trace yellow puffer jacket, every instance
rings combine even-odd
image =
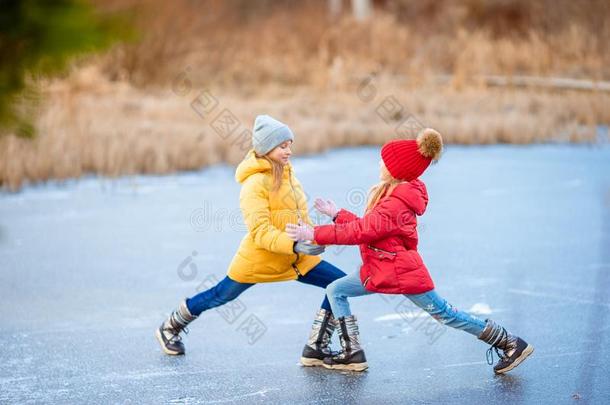
[[[292,173],[292,166],[288,163],[284,168],[282,183],[278,191],[271,191],[273,180],[271,164],[267,160],[256,158],[254,151],[250,151],[239,165],[236,171],[235,178],[242,186],[240,194],[240,207],[248,231],[230,265],[228,276],[235,281],[245,283],[276,282],[296,279],[298,274],[305,275],[322,260],[319,256],[296,255],[293,251],[293,242],[284,231],[286,223],[297,223],[300,217],[304,222],[311,223],[308,213],[306,198],[301,185]]]

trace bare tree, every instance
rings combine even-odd
[[[356,20],[363,21],[367,19],[371,14],[373,6],[371,0],[351,0],[351,5],[352,13]],[[334,18],[340,16],[343,10],[343,4],[346,0],[328,0],[328,8],[330,15]]]
[[[361,21],[366,19],[371,15],[372,7],[371,0],[351,0],[352,10],[353,15],[356,19]]]

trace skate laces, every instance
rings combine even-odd
[[[504,360],[507,358],[507,357],[500,353],[497,347],[491,346],[490,347],[486,353],[486,358],[487,362],[489,365],[493,365],[493,352],[494,348],[499,359]]]
[[[491,341],[488,343],[492,344],[486,353],[486,360],[489,365],[493,365],[493,351],[494,349],[499,359],[505,360],[509,357],[500,353],[497,346],[504,342],[504,347],[508,342],[508,333],[505,328],[502,327],[497,325],[496,334],[492,336]]]
[[[182,340],[182,338],[180,335],[181,331],[188,335],[189,330],[186,324],[188,324],[188,320],[185,319],[179,311],[174,311],[170,317],[169,323],[166,327],[162,328],[172,334],[172,338],[167,339],[173,342],[178,342]]]

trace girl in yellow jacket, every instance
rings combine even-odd
[[[235,177],[242,186],[240,194],[240,206],[248,231],[230,265],[227,276],[215,286],[190,298],[183,300],[156,332],[156,336],[164,352],[171,355],[180,355],[186,353],[180,334],[202,312],[229,302],[257,283],[293,280],[323,288],[335,280],[343,277],[345,273],[319,257],[325,248],[304,242],[294,242],[284,230],[287,223],[311,223],[308,213],[305,195],[289,161],[294,136],[288,126],[266,115],[260,115],[255,120],[252,140],[253,148],[238,166]],[[301,358],[301,363],[306,366],[322,366],[324,358],[330,355],[330,340],[336,325],[329,302],[325,295],[320,309],[316,315],[310,335]]]

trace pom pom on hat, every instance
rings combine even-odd
[[[390,141],[383,146],[381,153],[382,158],[387,169],[394,178],[401,180],[410,181],[415,179],[422,175],[432,161],[437,161],[440,157],[442,152],[443,144],[441,135],[435,130],[430,128],[426,128],[419,132],[416,140],[394,140]]]
[[[425,157],[429,158],[433,161],[437,161],[440,157],[442,150],[443,146],[443,142],[440,133],[435,130],[430,128],[426,128],[419,133],[416,140],[418,147],[419,152]]]

